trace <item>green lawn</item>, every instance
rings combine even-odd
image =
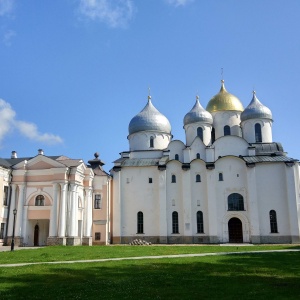
[[[31,250],[21,250],[10,252],[0,252],[0,264],[16,263],[21,262],[41,262],[54,261],[77,260],[109,258],[124,257],[147,256],[182,254],[201,253],[207,253],[235,251],[255,251],[287,249],[300,249],[300,245],[280,245],[276,246],[272,245],[244,246],[202,246],[135,246],[122,245],[118,246],[95,246],[91,247],[83,246],[69,247],[63,246],[47,247]]]
[[[276,253],[246,254],[184,258],[113,261],[97,263],[48,265],[44,264],[0,269],[0,299],[231,299],[300,299],[300,252],[288,252],[286,253]],[[99,251],[103,248],[111,250],[114,255],[123,248],[125,254],[131,255],[129,249],[133,248],[138,253],[146,251],[155,247],[141,247],[142,251],[137,247],[99,247]],[[214,252],[216,247],[188,247],[199,251]],[[185,247],[170,247],[173,252],[186,252]],[[156,247],[154,251],[160,252],[169,247]],[[41,250],[26,251],[28,256]],[[73,249],[81,249],[78,247],[65,248],[72,253]],[[13,255],[18,255],[17,250]],[[95,246],[90,249],[97,249]],[[26,252],[18,251],[21,254]]]

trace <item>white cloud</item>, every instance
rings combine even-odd
[[[8,15],[12,13],[14,6],[14,0],[0,0],[0,16]]]
[[[176,7],[180,6],[184,6],[188,4],[189,3],[193,2],[195,0],[165,0],[167,3]]]
[[[133,0],[80,0],[79,9],[79,13],[84,17],[90,20],[103,22],[114,28],[118,27],[122,27],[126,26],[130,19],[133,17],[134,9]]]
[[[15,31],[11,30],[8,30],[4,33],[3,38],[3,43],[7,46],[11,46],[11,42],[12,38],[16,35]]]
[[[25,137],[35,141],[40,142],[47,144],[57,144],[63,142],[62,138],[56,135],[48,133],[40,133],[36,124],[30,122],[22,121],[16,119],[16,112],[12,109],[11,105],[2,99],[0,99],[0,144],[7,134],[11,132],[12,130],[16,129]]]

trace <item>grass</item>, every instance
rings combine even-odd
[[[184,246],[136,246],[120,245],[118,246],[96,246],[92,247],[82,246],[71,247],[61,246],[47,247],[31,250],[21,250],[10,252],[0,252],[0,264],[6,264],[28,262],[38,262],[61,261],[94,259],[109,258],[126,257],[145,256],[168,255],[182,254],[205,253],[247,251],[281,250],[282,249],[300,249],[300,246],[292,245],[268,245],[246,246]]]
[[[44,264],[0,269],[0,299],[154,299],[270,299],[300,299],[300,252],[287,252],[285,253],[263,253],[182,258],[142,260],[112,261],[99,263],[48,265]],[[130,248],[139,253],[149,251],[150,247],[124,247],[98,247],[108,249],[117,255],[123,249],[126,254],[130,254]],[[164,248],[169,248],[171,252],[186,252],[185,247],[156,247],[158,252],[168,251]],[[218,247],[208,247],[209,249],[203,251],[213,252]],[[73,249],[81,249],[78,247],[65,248],[72,253]],[[26,255],[37,253],[41,250],[33,250]],[[204,249],[207,247],[188,247],[192,249]],[[25,253],[25,251],[17,251],[12,255]],[[219,247],[223,251],[224,247]]]

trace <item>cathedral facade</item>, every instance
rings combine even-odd
[[[255,91],[250,103],[245,109],[238,98],[226,90],[222,80],[220,91],[208,103],[206,110],[202,107],[197,96],[194,106],[183,118],[185,141],[173,140],[169,120],[155,108],[149,95],[146,107],[129,122],[129,151],[121,152],[121,157],[116,160],[110,174],[105,172],[98,154],[86,164],[80,159],[72,159],[65,156],[48,156],[40,149],[35,157],[18,157],[14,150],[10,158],[0,159],[0,215],[0,244],[10,245],[13,239],[16,246],[73,245],[124,244],[139,239],[154,243],[166,244],[237,243],[300,243],[300,198],[299,161],[287,156],[281,144],[273,141],[272,136],[273,115],[271,111],[258,100]]]
[[[120,158],[116,160],[112,171],[113,179],[113,220],[112,239],[113,243],[127,243],[137,238],[157,243],[300,243],[299,176],[299,165],[298,160],[287,157],[280,143],[273,142],[272,137],[273,116],[270,110],[260,102],[254,91],[252,102],[244,109],[240,99],[226,91],[223,80],[220,91],[209,102],[205,110],[201,105],[197,96],[195,104],[183,119],[186,141],[172,140],[171,126],[167,118],[154,107],[150,95],[144,109],[129,122],[129,151],[122,152]]]

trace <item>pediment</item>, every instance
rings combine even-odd
[[[61,168],[65,167],[63,164],[46,156],[42,155],[39,155],[27,161],[23,161],[18,164],[14,166],[14,169],[24,169],[24,168],[28,170],[39,170],[55,168]]]

